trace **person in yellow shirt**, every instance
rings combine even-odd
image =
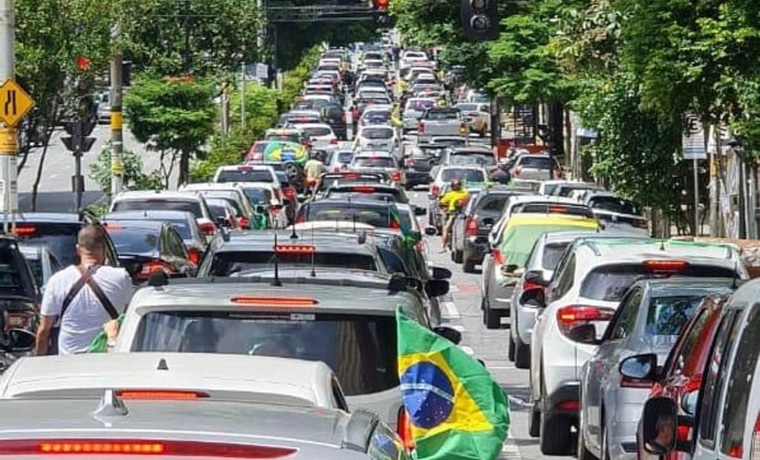
[[[455,179],[450,182],[450,190],[442,196],[439,202],[439,207],[446,209],[447,215],[447,219],[442,232],[443,247],[442,252],[445,252],[450,246],[451,230],[458,210],[469,198],[469,194],[467,190],[463,190],[461,180]]]

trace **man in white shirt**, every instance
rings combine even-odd
[[[102,227],[90,225],[83,228],[78,234],[77,249],[81,264],[77,266],[72,265],[52,276],[47,283],[41,306],[41,321],[37,332],[36,355],[49,355],[49,343],[55,324],[61,324],[57,342],[59,354],[85,353],[93,339],[102,331],[105,324],[113,320],[124,311],[132,295],[132,282],[126,270],[103,265],[106,259],[106,237]]]

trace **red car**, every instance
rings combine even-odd
[[[682,330],[678,339],[662,369],[658,370],[652,390],[649,397],[666,397],[675,401],[677,407],[681,407],[684,400],[689,398],[696,402],[696,397],[702,382],[702,374],[711,353],[712,346],[720,321],[723,309],[730,297],[726,295],[712,295],[704,299],[693,316]],[[682,453],[675,451],[660,457],[649,454],[640,448],[638,454],[639,458],[661,458],[673,460],[684,458]],[[688,441],[690,430],[689,426],[679,426],[677,435],[679,441]],[[641,447],[641,423],[637,433],[638,440]]]

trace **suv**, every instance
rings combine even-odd
[[[210,211],[203,196],[195,192],[188,193],[163,191],[131,191],[121,193],[114,198],[109,212],[136,211],[184,211],[191,212],[195,217],[204,235],[211,236],[215,234],[217,230]]]
[[[15,239],[7,236],[0,236],[0,314],[5,316],[4,326],[9,329],[22,329],[32,332],[36,330],[38,321],[37,306],[40,299],[40,293],[32,271]]]
[[[222,199],[230,203],[235,210],[240,219],[240,226],[244,229],[251,229],[252,222],[255,218],[255,211],[251,205],[245,192],[238,184],[232,183],[202,183],[200,184],[189,184],[183,185],[179,190],[183,192],[195,192],[207,199]]]
[[[540,445],[542,453],[555,455],[568,454],[572,451],[571,428],[578,424],[580,369],[597,351],[597,341],[612,318],[623,295],[633,283],[639,279],[674,276],[731,278],[748,276],[736,248],[732,246],[699,244],[676,241],[658,241],[632,238],[604,239],[585,238],[578,240],[566,250],[545,293],[545,302],[538,301],[543,310],[534,327],[531,350],[530,391],[533,407],[530,419],[530,433],[535,436],[540,435]],[[544,298],[543,290],[531,290],[524,293],[521,301],[525,302],[533,297]]]
[[[757,459],[760,452],[760,369],[757,362],[760,351],[760,282],[753,281],[744,285],[736,291],[723,310],[715,338],[710,347],[710,354],[703,368],[703,376],[699,394],[684,399],[680,407],[686,415],[679,415],[679,408],[671,398],[653,398],[646,403],[641,420],[640,448],[650,454],[660,456],[676,451],[685,452],[696,460],[711,459]],[[678,442],[682,424],[691,427],[688,440]]]

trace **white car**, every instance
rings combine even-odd
[[[573,451],[572,429],[578,422],[580,379],[581,368],[594,354],[598,348],[596,344],[613,316],[622,296],[635,281],[644,277],[683,276],[729,278],[737,276],[745,280],[748,276],[737,249],[733,246],[699,244],[675,241],[661,241],[622,237],[618,239],[580,238],[564,254],[544,295],[535,290],[526,291],[521,300],[525,304],[532,296],[543,310],[535,324],[531,340],[530,387],[530,400],[533,405],[529,426],[531,435],[540,437],[540,451],[546,455],[568,455]]]
[[[403,130],[405,131],[417,130],[420,119],[427,109],[435,107],[437,103],[437,100],[432,98],[412,98],[408,99],[402,114],[403,122]]]
[[[293,405],[298,406],[347,410],[340,386],[333,372],[324,363],[264,356],[185,353],[97,353],[91,354],[49,356],[18,359],[0,378],[0,399],[61,398],[99,398],[106,389],[113,389],[122,399],[183,399],[196,398]]]
[[[393,152],[399,147],[399,141],[395,129],[389,126],[360,126],[354,142],[354,150],[360,151],[365,150]]]
[[[247,164],[243,165],[234,165],[222,166],[217,169],[214,177],[213,182],[218,183],[238,183],[247,182],[271,184],[274,188],[282,188],[279,180],[274,170],[271,166],[259,164]]]
[[[465,118],[465,120],[469,127],[471,132],[476,132],[483,136],[490,131],[491,119],[490,108],[490,104],[464,103],[460,103],[453,106],[460,110]]]
[[[194,215],[201,231],[207,236],[213,236],[217,230],[210,211],[203,196],[195,192],[149,191],[130,191],[120,193],[113,200],[108,213],[127,211],[187,211]]]
[[[299,127],[309,138],[313,149],[320,150],[331,150],[336,148],[338,144],[338,139],[331,126],[325,123],[308,123],[299,125]]]
[[[364,111],[359,121],[359,126],[368,126],[372,125],[375,126],[379,125],[384,126],[391,126],[392,122],[392,108],[387,106],[369,106]]]
[[[244,191],[240,185],[236,183],[199,183],[197,184],[186,184],[181,187],[179,191],[188,192],[196,192],[202,195],[207,199],[216,198],[228,199],[234,201],[233,205],[238,215],[246,220],[240,223],[243,228],[249,228],[254,213],[254,209],[251,205]]]
[[[384,151],[379,151],[375,152],[369,151],[360,151],[354,157],[349,167],[350,171],[363,172],[386,172],[393,182],[399,186],[404,187],[406,182],[404,171],[401,169],[397,159],[392,153]]]

